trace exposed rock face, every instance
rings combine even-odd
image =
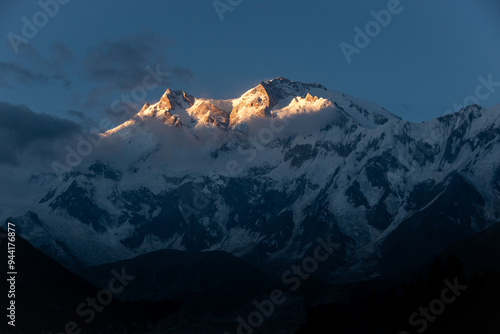
[[[271,116],[271,110],[281,101],[291,97],[300,97],[305,98],[309,95],[309,90],[317,89],[327,91],[321,84],[306,84],[292,81],[281,77],[276,79],[265,82],[261,82],[258,86],[243,95],[235,106],[232,111],[229,125],[233,126],[239,122],[247,120],[254,117],[267,117]],[[318,100],[311,97],[306,101],[311,102]]]
[[[229,126],[229,114],[214,105],[204,101],[198,104],[191,114],[192,116],[196,117],[199,121],[203,123],[212,124],[220,128],[225,129]]]
[[[160,100],[159,108],[169,110],[175,110],[176,107],[184,108],[186,105],[191,106],[196,102],[194,97],[182,91],[172,91],[168,88],[165,93]]]
[[[253,117],[267,117],[271,116],[271,109],[278,103],[273,97],[269,95],[262,83],[255,88],[244,94],[238,104],[233,109],[231,112],[229,125],[232,126],[243,120]]]

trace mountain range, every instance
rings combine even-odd
[[[222,100],[198,98],[181,91],[167,90],[157,103],[147,104],[126,122],[101,134],[98,143],[82,162],[61,174],[33,172],[23,184],[30,189],[30,195],[16,206],[2,209],[3,220],[16,223],[17,233],[38,249],[72,270],[111,263],[166,249],[189,252],[224,251],[278,278],[286,267],[313,254],[320,237],[338,245],[333,257],[314,274],[327,283],[351,282],[378,277],[394,277],[423,265],[455,241],[474,235],[500,221],[500,105],[490,108],[473,105],[456,112],[423,123],[405,121],[376,104],[328,89],[319,84],[307,84],[278,78],[258,84],[237,99]]]

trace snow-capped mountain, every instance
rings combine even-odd
[[[82,164],[63,175],[62,182],[56,175],[38,174],[29,178],[32,201],[7,212],[17,223],[19,233],[38,248],[68,266],[85,266],[111,262],[166,248],[191,251],[222,250],[261,265],[298,261],[316,248],[318,236],[339,244],[336,265],[325,271],[324,278],[341,281],[344,276],[392,275],[424,262],[455,240],[471,235],[498,221],[500,214],[500,105],[489,109],[475,105],[431,121],[417,124],[403,120],[378,105],[327,89],[320,84],[306,84],[279,78],[259,84],[238,98],[230,100],[198,99],[184,92],[167,90],[158,103],[144,106],[133,118],[102,135],[102,142]]]

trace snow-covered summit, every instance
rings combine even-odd
[[[157,103],[151,105],[146,103],[142,109],[130,120],[109,131],[108,135],[125,130],[130,131],[129,127],[137,125],[137,120],[155,118],[170,126],[191,128],[202,127],[216,127],[220,129],[227,130],[248,122],[252,119],[270,117],[291,117],[295,115],[321,111],[328,108],[336,109],[353,119],[360,125],[367,128],[374,128],[388,121],[397,117],[378,105],[352,97],[336,91],[329,90],[319,83],[309,83],[295,82],[283,77],[263,82],[246,92],[238,98],[225,100],[197,98],[183,91],[175,91],[168,89]]]

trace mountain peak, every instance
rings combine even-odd
[[[318,83],[306,83],[289,80],[288,78],[278,77],[261,83],[266,89],[276,94],[279,89],[284,93],[304,97],[307,92],[312,89],[318,89],[327,90],[324,86]]]
[[[243,96],[239,98],[235,104],[230,116],[230,126],[240,123],[255,117],[262,117],[271,116],[273,108],[277,107],[282,102],[289,102],[295,97],[305,98],[312,90],[326,92],[327,90],[324,86],[314,83],[309,83],[295,82],[283,77],[279,77],[274,79],[266,81],[262,81],[258,86],[246,92]]]
[[[265,81],[262,81],[261,84],[278,84],[283,83],[287,84],[292,82],[294,82],[289,79],[284,77],[278,77],[273,79]]]
[[[355,98],[339,92],[329,90],[319,83],[306,83],[294,81],[284,77],[279,77],[262,82],[236,99],[220,100],[197,98],[181,90],[167,89],[158,102],[150,105],[146,103],[136,115],[140,118],[156,118],[168,125],[179,127],[185,126],[189,128],[194,128],[198,126],[214,126],[226,130],[255,118],[278,117],[291,117],[295,115],[321,111],[327,109],[337,108],[342,113],[350,117],[361,126],[367,128],[375,128],[391,119],[398,118],[383,108],[373,103]],[[137,122],[130,120],[114,129],[119,130],[132,126]]]
[[[169,88],[167,88],[165,92],[162,96],[162,98],[169,98],[188,97],[192,97],[191,95],[181,90],[172,90]]]
[[[166,110],[172,110],[178,107],[184,108],[186,104],[191,106],[195,103],[195,98],[191,95],[183,91],[178,90],[174,91],[168,88],[163,95],[160,100],[160,102],[163,102]]]

